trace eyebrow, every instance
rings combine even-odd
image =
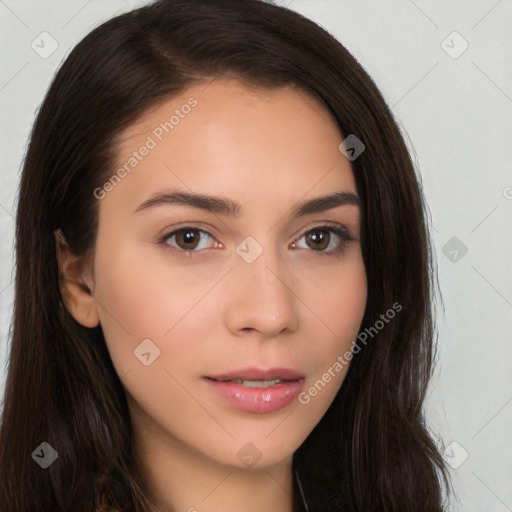
[[[201,209],[211,212],[236,217],[240,216],[242,205],[228,198],[212,196],[200,193],[180,192],[172,192],[157,193],[145,201],[135,209],[133,213],[138,213],[155,207],[167,205],[183,205]],[[343,191],[319,197],[298,203],[292,210],[291,215],[295,217],[322,212],[338,206],[350,205],[361,206],[361,202],[358,196],[354,193]]]

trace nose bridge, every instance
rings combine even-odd
[[[287,328],[293,330],[297,329],[298,321],[296,299],[289,286],[289,276],[286,263],[275,244],[270,242],[271,237],[267,236],[265,245],[261,245],[254,240],[244,240],[237,248],[237,255],[232,276],[235,282],[228,318],[231,318],[231,329],[237,330],[244,329],[253,329],[269,335],[275,335]]]

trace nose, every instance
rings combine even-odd
[[[297,297],[294,292],[289,273],[286,269],[285,262],[280,261],[278,255],[269,250],[265,250],[254,262],[248,263],[238,256],[233,270],[230,277],[226,313],[226,323],[229,331],[238,336],[244,333],[257,332],[261,337],[272,338],[284,333],[296,331],[299,325],[299,319],[297,307]]]

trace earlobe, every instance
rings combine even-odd
[[[77,322],[86,327],[91,328],[97,327],[100,322],[96,301],[93,296],[91,279],[87,270],[82,268],[83,266],[80,258],[73,254],[60,228],[55,231],[57,258],[59,270],[59,285],[63,301],[66,307],[69,312]]]

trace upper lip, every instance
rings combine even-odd
[[[237,379],[242,380],[275,380],[275,379],[292,381],[296,380],[300,380],[305,378],[304,374],[292,369],[286,368],[269,368],[267,369],[250,367],[252,368],[243,368],[216,375],[213,375],[206,377],[214,380],[223,381],[233,380]]]

